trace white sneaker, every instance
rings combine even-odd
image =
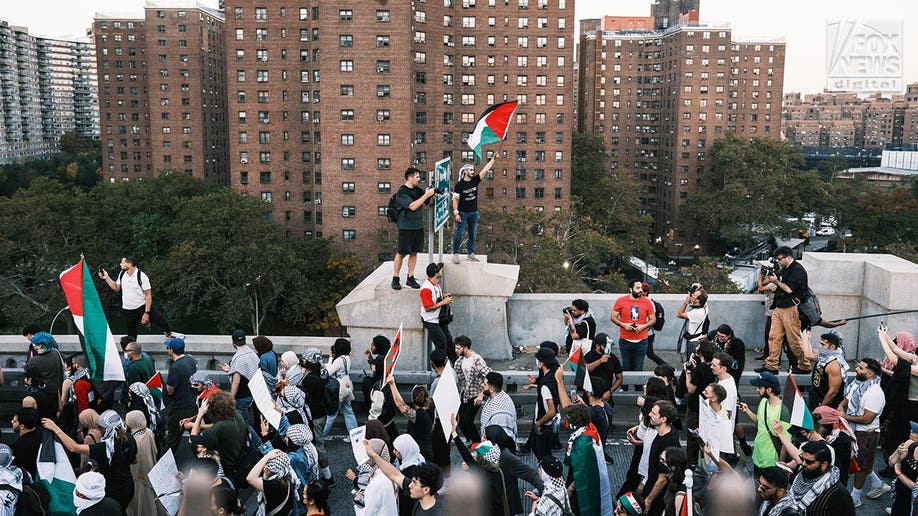
[[[878,487],[867,492],[866,496],[871,499],[875,499],[893,490],[890,485],[884,483]]]
[[[853,504],[854,507],[857,508],[862,506],[863,505],[861,500],[860,497],[858,497],[852,496]]]
[[[890,514],[891,516],[891,507],[888,507],[884,509],[886,514]]]
[[[468,260],[474,262],[478,262],[480,261],[475,255],[470,253],[468,256]]]
[[[181,339],[185,339],[185,334],[172,331],[174,332],[165,332],[165,334],[166,338],[171,339],[176,338]]]
[[[458,264],[460,263],[460,259],[459,255],[454,253],[452,261],[454,264]]]

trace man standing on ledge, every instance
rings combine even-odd
[[[468,229],[468,261],[479,261],[475,256],[476,231],[480,216],[478,209],[478,186],[481,181],[481,174],[488,172],[493,166],[495,157],[492,157],[480,172],[476,173],[472,164],[463,164],[460,169],[460,177],[455,186],[452,196],[453,215],[457,224],[453,240],[453,263],[460,264],[459,253],[461,240],[467,226]]]
[[[767,278],[778,287],[775,293],[768,346],[769,354],[763,367],[754,369],[758,372],[768,371],[774,374],[778,372],[782,341],[786,338],[791,350],[797,356],[797,366],[791,369],[792,374],[811,374],[811,364],[803,352],[800,320],[797,304],[803,301],[808,291],[808,278],[805,268],[792,257],[791,249],[785,245],[776,249],[775,258],[782,269],[779,276],[772,274]]]
[[[619,344],[623,371],[642,371],[644,358],[647,350],[647,341],[648,331],[655,323],[655,308],[651,300],[643,296],[641,279],[631,279],[630,284],[630,294],[617,299],[610,314],[610,321],[620,327],[620,335]]]
[[[422,251],[424,243],[424,215],[421,208],[435,193],[434,189],[429,186],[426,190],[419,188],[420,178],[420,170],[410,166],[405,172],[405,184],[400,187],[396,194],[397,212],[398,246],[394,261],[394,271],[391,286],[394,290],[400,290],[401,286],[399,277],[403,259],[408,256],[407,278],[405,285],[411,288],[419,289],[420,285],[413,276],[417,260],[417,253]]]
[[[167,338],[184,338],[184,335],[172,333],[170,326],[163,314],[152,307],[152,293],[151,286],[148,276],[137,268],[137,260],[131,256],[126,256],[121,259],[120,266],[122,271],[119,275],[117,280],[112,280],[107,270],[100,268],[98,274],[114,292],[122,292],[122,314],[125,320],[127,334],[137,340],[137,323],[147,326],[152,322],[161,328]]]

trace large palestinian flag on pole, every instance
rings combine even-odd
[[[84,349],[92,374],[91,378],[95,381],[126,381],[117,347],[106,319],[98,293],[93,282],[92,275],[82,256],[77,264],[61,273],[60,278],[62,288],[77,329],[82,337]]]
[[[517,105],[518,101],[511,101],[494,105],[487,108],[477,121],[474,129],[468,139],[468,145],[476,154],[478,159],[478,163],[482,163],[482,146],[503,140],[506,136],[510,122]]]

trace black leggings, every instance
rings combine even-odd
[[[666,361],[654,353],[653,346],[655,338],[655,334],[649,334],[647,340],[647,346],[646,357],[652,360],[658,365],[662,365],[666,363]]]
[[[454,363],[457,358],[453,339],[449,331],[448,324],[442,324],[432,323],[424,321],[423,326],[428,332],[428,343],[433,345],[433,348],[440,349],[446,352],[449,359]]]

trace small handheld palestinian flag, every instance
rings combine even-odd
[[[814,430],[814,422],[812,414],[806,405],[796,383],[793,378],[793,375],[789,374],[786,381],[782,402],[790,415],[788,423],[802,428],[808,430]]]
[[[579,389],[593,393],[593,389],[586,363],[583,351],[581,346],[574,346],[577,348],[570,356],[568,360],[572,369],[575,373],[575,386]]]
[[[511,101],[494,105],[487,108],[477,121],[474,129],[468,139],[468,146],[476,152],[478,164],[482,162],[482,148],[484,145],[504,140],[508,131],[509,125],[518,103],[517,101]]]
[[[391,345],[384,358],[384,365],[383,386],[387,383],[391,377],[395,366],[399,357],[400,353],[402,333],[402,324],[400,324],[399,328],[393,340]]]
[[[92,373],[91,380],[96,381],[126,381],[120,357],[89,268],[81,256],[78,263],[60,274],[60,282],[75,325],[82,338],[84,351]]]
[[[163,382],[161,373],[157,372],[146,382],[146,384],[152,396],[157,403],[159,409],[162,410],[164,407],[162,399],[163,399]]]

